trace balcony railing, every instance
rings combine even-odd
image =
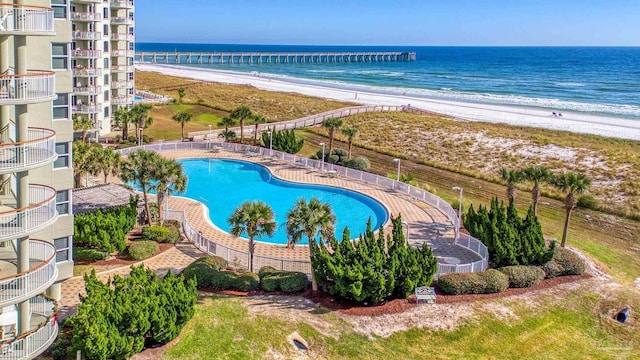
[[[101,13],[81,12],[72,12],[71,15],[71,19],[75,21],[90,21],[92,22],[97,21],[101,21],[102,19],[102,15]]]
[[[111,56],[114,57],[134,57],[135,55],[135,51],[133,50],[112,50],[111,52]]]
[[[13,275],[0,278],[0,305],[3,307],[25,300],[43,292],[57,279],[56,254],[56,249],[54,245],[43,240],[31,239],[29,242],[29,259],[31,264],[38,264],[26,271]]]
[[[132,24],[134,20],[132,18],[126,17],[112,17],[111,19],[111,23],[114,24],[118,25],[121,24]]]
[[[73,93],[77,95],[97,95],[101,93],[102,91],[102,87],[100,86],[85,86],[81,87],[74,87],[73,89]]]
[[[57,157],[55,150],[55,131],[49,129],[39,128],[28,128],[28,141],[16,142],[10,140],[14,138],[10,126],[2,130],[2,139],[6,141],[0,144],[0,174],[6,174],[38,167],[55,161]]]
[[[15,209],[2,205],[0,208],[0,241],[12,240],[19,237],[28,235],[49,226],[57,217],[56,204],[56,190],[50,187],[43,185],[30,185],[28,190],[29,194],[30,205],[26,207]]]
[[[134,2],[132,1],[111,1],[110,6],[111,4],[111,8],[133,8],[134,6]]]
[[[111,103],[114,105],[124,105],[133,104],[134,100],[134,97],[132,96],[130,97],[114,97],[111,99]]]
[[[72,34],[72,38],[74,39],[87,40],[98,40],[102,39],[102,34],[101,32],[89,31],[73,31]]]
[[[55,73],[50,71],[29,70],[26,74],[4,74],[0,75],[0,105],[9,105],[35,103],[53,100],[55,97]]]
[[[74,68],[73,71],[73,75],[79,77],[88,77],[101,76],[102,74],[102,69],[100,68]]]
[[[123,33],[112,33],[111,38],[113,40],[132,41],[134,41],[135,38],[133,34]]]
[[[98,58],[102,57],[102,51],[100,50],[73,50],[71,53],[73,58]]]
[[[102,110],[102,104],[95,105],[95,104],[91,105],[79,104],[77,105],[73,105],[72,108],[72,112],[76,113],[85,114],[91,114],[100,113]]]
[[[111,83],[111,87],[114,88],[132,88],[134,85],[133,81],[114,81]]]
[[[134,70],[134,66],[122,65],[115,65],[117,66],[112,66],[111,69],[112,72],[133,72]]]
[[[54,34],[54,16],[52,8],[28,5],[10,4],[0,4],[0,35],[19,34],[32,35],[43,34],[50,35]]]
[[[33,359],[45,351],[55,340],[58,334],[57,313],[57,306],[56,302],[43,296],[38,296],[30,300],[30,305],[33,316],[41,316],[44,320],[34,328],[28,332],[23,334],[12,340],[8,340],[1,343],[0,352],[0,360],[29,359]]]

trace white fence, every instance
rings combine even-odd
[[[39,262],[39,264],[28,270],[11,276],[3,277],[0,281],[0,304],[13,302],[17,299],[26,297],[38,292],[41,292],[51,285],[57,276],[57,271],[55,259],[56,249],[52,244],[42,240],[31,239],[29,243],[30,262]]]
[[[324,170],[332,170],[341,176],[394,190],[407,195],[416,200],[424,202],[436,208],[446,215],[456,229],[458,225],[458,216],[450,204],[433,194],[405,183],[374,174],[331,164],[317,160],[260,147],[231,143],[190,142],[171,142],[128,148],[120,150],[121,155],[125,155],[140,148],[153,151],[164,151],[198,149],[204,150],[209,149],[213,146],[221,147],[228,151],[265,156],[270,156],[281,161],[290,163],[294,165]],[[183,213],[170,212],[174,218],[183,222],[186,236],[197,246],[205,252],[222,257],[231,262],[247,267],[247,252],[243,250],[232,249],[206,238],[191,227]],[[488,251],[485,245],[478,240],[466,234],[460,234],[456,244],[478,255],[481,259],[472,263],[454,264],[439,264],[439,269],[436,277],[442,274],[457,272],[481,271],[488,268]],[[294,261],[286,259],[265,257],[255,255],[254,260],[254,268],[258,269],[262,266],[269,265],[282,270],[292,270],[310,273],[310,265],[308,261]]]
[[[54,30],[54,12],[52,8],[48,8],[17,4],[3,4],[0,4],[0,34],[4,32],[33,33],[49,33],[53,34]]]

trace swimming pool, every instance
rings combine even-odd
[[[227,221],[232,212],[245,201],[254,200],[264,201],[273,208],[278,226],[277,230],[273,237],[256,238],[257,241],[286,245],[287,237],[284,227],[287,212],[292,208],[295,201],[302,197],[308,200],[314,196],[330,204],[336,217],[336,238],[341,240],[344,227],[348,225],[352,239],[365,231],[367,219],[371,218],[373,228],[377,229],[385,223],[388,217],[388,212],[379,202],[363,194],[340,188],[326,186],[294,183],[277,179],[263,166],[245,161],[221,159],[191,159],[178,161],[183,165],[185,173],[189,179],[186,191],[181,195],[202,202],[209,208],[209,216],[215,226],[229,233],[230,228]],[[309,244],[305,236],[299,244]]]
[[[136,95],[135,94],[134,100],[135,102],[139,102],[144,100],[144,98],[140,96]]]

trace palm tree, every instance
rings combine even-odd
[[[339,118],[331,118],[326,120],[321,124],[324,128],[328,129],[329,141],[329,152],[330,156],[332,154],[334,138],[335,134],[335,130],[340,128],[343,124],[343,120]]]
[[[243,135],[244,125],[245,120],[251,117],[252,117],[252,113],[250,109],[248,107],[244,106],[240,106],[235,109],[230,113],[230,117],[234,119],[238,119],[240,124],[240,141],[242,144],[244,139]]]
[[[150,104],[138,103],[130,110],[131,114],[131,118],[134,123],[136,127],[136,135],[137,141],[141,144],[142,135],[144,129],[149,126],[153,124],[153,119],[149,115],[152,109],[152,105]]]
[[[72,145],[73,159],[74,181],[74,187],[78,188],[82,187],[82,177],[88,174],[90,170],[90,165],[92,161],[93,156],[92,151],[92,146],[87,143],[75,141]]]
[[[102,149],[100,157],[100,169],[104,177],[104,183],[107,184],[107,179],[109,175],[116,176],[120,175],[121,169],[121,159],[120,154],[115,152],[113,147],[108,146]]]
[[[82,133],[81,137],[82,141],[82,142],[86,142],[86,139],[87,131],[94,128],[95,127],[93,122],[86,116],[80,116],[74,113],[73,118],[73,127],[74,131],[81,131]]]
[[[247,201],[237,208],[227,220],[231,227],[230,233],[239,237],[242,233],[246,233],[249,238],[249,271],[253,273],[253,261],[255,246],[254,237],[260,237],[264,235],[271,237],[275,233],[276,227],[276,223],[274,220],[274,213],[271,207],[265,203],[260,201]]]
[[[155,168],[159,162],[160,155],[152,151],[147,151],[142,149],[138,149],[128,155],[127,161],[123,163],[121,176],[124,181],[135,181],[140,187],[143,193],[143,197],[145,205],[145,220],[146,224],[150,225],[150,209],[148,199],[148,190],[152,188],[152,183],[154,179]]]
[[[236,134],[234,131],[226,130],[225,130],[218,134],[219,139],[220,138],[224,138],[225,142],[227,142],[232,141],[236,139]]]
[[[336,219],[329,203],[325,202],[321,202],[318,198],[312,198],[308,203],[303,197],[295,203],[293,208],[288,212],[286,228],[291,243],[291,247],[295,246],[295,242],[299,241],[304,233],[309,241],[309,251],[310,259],[313,259],[314,242],[319,232],[325,240],[333,236],[335,223]],[[316,281],[314,272],[312,269],[312,290],[316,292],[318,288]]]
[[[184,129],[185,123],[186,123],[192,120],[192,115],[186,112],[181,112],[177,114],[175,114],[172,118],[172,119],[180,124],[181,124],[181,141],[184,141]]]
[[[163,221],[162,214],[162,205],[166,196],[170,196],[173,191],[182,192],[186,190],[187,182],[187,178],[180,163],[175,160],[160,157],[154,169],[153,177],[156,182],[155,186],[158,211],[158,216],[161,222]]]
[[[533,187],[531,192],[534,214],[537,215],[537,208],[540,198],[540,183],[549,181],[551,179],[552,175],[551,171],[547,168],[543,166],[531,166],[526,168],[522,171],[524,179],[533,183]]]
[[[224,126],[225,132],[227,132],[229,127],[235,125],[235,121],[233,118],[229,117],[223,117],[221,121],[219,123],[218,121],[218,126]]]
[[[183,88],[179,88],[177,91],[179,98],[179,103],[181,104],[185,95],[186,95],[186,90]]]
[[[511,170],[504,168],[500,168],[500,175],[506,186],[506,196],[509,202],[514,201],[516,194],[516,187],[515,189],[516,184],[523,181],[523,177],[522,173],[518,170]]]
[[[348,138],[348,158],[351,159],[353,141],[356,136],[358,132],[358,130],[354,128],[344,128],[346,129],[342,129],[342,134]]]
[[[254,130],[254,137],[253,146],[257,146],[257,141],[258,127],[260,123],[266,123],[267,121],[267,119],[261,115],[259,114],[254,114],[253,118],[255,127]]]
[[[128,131],[129,125],[132,120],[132,116],[133,114],[130,109],[124,107],[120,107],[114,114],[114,126],[122,128],[122,139],[124,140],[128,139]]]
[[[577,196],[586,192],[591,184],[591,180],[585,175],[581,173],[577,174],[572,172],[568,172],[560,175],[553,176],[550,183],[560,190],[566,193],[566,196],[564,200],[564,207],[566,211],[565,224],[564,223],[563,235],[561,243],[561,247],[565,247],[571,213],[572,213],[573,209],[577,207]]]

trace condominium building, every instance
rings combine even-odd
[[[73,170],[71,162],[71,144],[73,133],[70,106],[73,96],[73,80],[70,54],[72,41],[71,25],[65,0],[0,0],[0,175],[0,359],[28,359],[36,357],[54,341],[58,332],[56,317],[57,300],[61,297],[60,282],[72,276],[73,266],[71,251],[73,230],[73,219],[70,202],[73,185]]]
[[[93,133],[98,136],[110,133],[112,114],[120,107],[131,107],[134,102],[134,74],[133,70],[134,52],[134,0],[119,1],[109,0],[70,0],[70,18],[72,22],[72,66],[74,78],[73,97],[73,115],[89,117],[94,125]],[[66,0],[52,0],[52,2],[66,2]]]

